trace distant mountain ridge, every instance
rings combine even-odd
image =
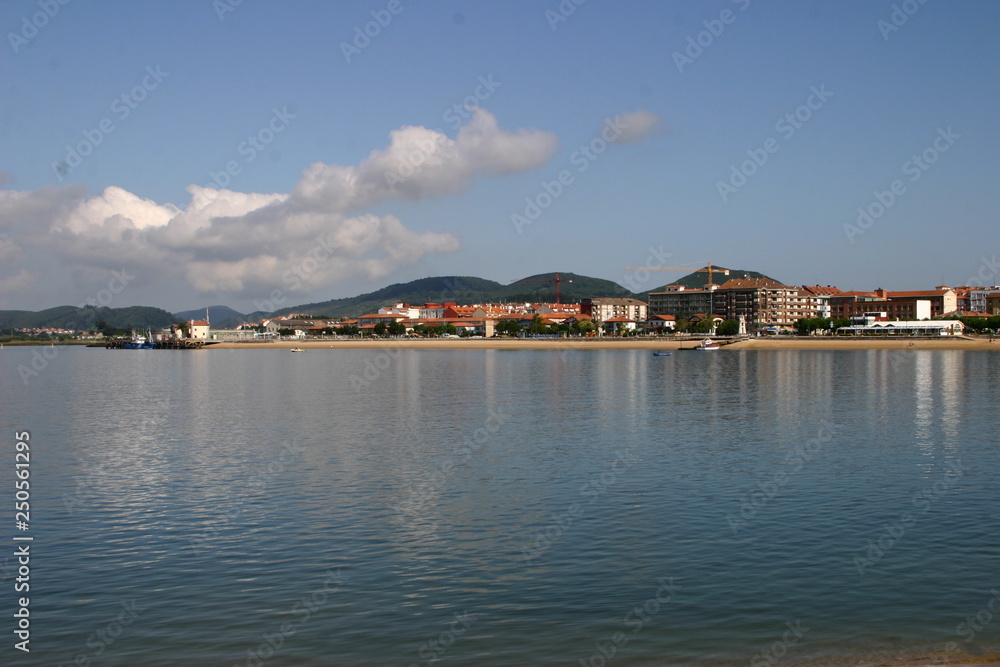
[[[555,302],[555,273],[544,273],[526,277],[507,285],[491,280],[468,276],[446,276],[420,279],[406,283],[394,284],[373,292],[353,297],[300,305],[279,310],[272,314],[276,316],[294,313],[304,313],[320,317],[352,317],[371,312],[384,305],[401,302],[413,304],[454,302],[459,305],[494,302]],[[627,289],[612,281],[569,273],[559,272],[560,302],[572,303],[588,297],[633,296]]]
[[[445,276],[424,278],[404,283],[396,283],[366,294],[287,307],[271,313],[259,312],[244,314],[224,305],[208,306],[209,319],[214,329],[233,328],[244,322],[257,322],[264,318],[299,313],[322,317],[352,317],[376,311],[381,306],[402,302],[416,305],[451,302],[461,305],[480,303],[555,302],[556,272],[536,274],[507,284],[472,276]],[[205,307],[171,314],[159,308],[137,306],[125,308],[79,308],[71,306],[61,306],[37,312],[18,310],[0,311],[0,329],[39,328],[92,329],[100,320],[115,328],[162,328],[181,321],[205,319]],[[560,301],[567,303],[577,303],[584,298],[601,297],[631,297],[647,300],[649,291],[661,291],[663,287],[635,294],[616,282],[572,273],[558,272]],[[714,267],[719,269],[712,278],[719,285],[732,278],[769,278],[760,272]],[[668,284],[679,284],[689,288],[702,288],[708,281],[707,273],[696,271]],[[721,274],[728,269],[729,275]]]
[[[121,329],[141,329],[166,327],[175,322],[174,316],[169,312],[155,307],[137,306],[120,308],[60,306],[36,312],[11,310],[0,311],[0,329],[56,328],[83,331],[96,329],[99,322],[105,322],[108,326]]]

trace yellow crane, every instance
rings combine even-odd
[[[709,261],[704,268],[693,269],[693,267],[701,262],[694,263],[690,266],[684,267],[626,267],[625,270],[632,271],[674,271],[697,272],[704,272],[708,274],[708,280],[706,287],[714,285],[713,280],[713,274],[718,273],[725,275],[729,275],[731,270],[727,269],[713,268],[713,264]]]

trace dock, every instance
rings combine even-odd
[[[154,341],[155,349],[200,349],[206,345],[208,341],[200,340],[178,339],[162,340]],[[130,339],[113,339],[99,345],[108,349],[126,349],[125,345],[131,342]]]

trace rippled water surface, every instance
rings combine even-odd
[[[290,355],[287,350],[118,351],[62,347],[37,375],[24,374],[38,348],[0,349],[4,483],[12,507],[14,431],[31,432],[31,654],[12,651],[13,541],[4,550],[4,664],[159,665],[618,664],[622,665],[851,664],[864,661],[978,657],[1000,647],[1000,354],[956,351],[806,351],[682,352],[655,358],[648,351],[316,350]]]

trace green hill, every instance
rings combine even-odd
[[[632,297],[632,293],[617,283],[612,281],[569,273],[559,273],[560,301],[564,303],[579,303],[581,299],[592,297]],[[510,302],[555,302],[555,273],[544,273],[530,276],[502,287],[492,300]]]
[[[300,305],[276,311],[273,315],[304,313],[319,317],[350,317],[372,312],[385,305],[400,302],[415,304],[453,302],[460,305],[493,302],[551,302],[555,300],[555,273],[543,273],[506,285],[490,280],[467,276],[446,276],[420,279],[406,283],[394,284],[373,292],[353,297]],[[611,281],[568,273],[560,273],[560,301],[568,303],[578,302],[582,298],[604,296],[632,296],[624,287]],[[251,313],[246,318],[253,320],[268,315],[264,313]]]
[[[61,306],[36,312],[26,311],[0,311],[0,329],[41,328],[57,328],[81,330],[90,330],[95,328],[99,322],[105,322],[109,327],[142,329],[167,327],[175,321],[174,316],[166,311],[155,307],[136,306],[120,308],[96,307],[79,308],[71,306]]]
[[[732,278],[766,278],[772,280],[777,280],[758,272],[744,269],[730,269],[713,265],[712,281],[716,284],[721,285]],[[708,282],[708,273],[704,271],[695,271],[676,280],[666,283],[662,286],[648,291],[661,291],[668,285],[682,285],[689,289],[702,289]],[[643,299],[649,293],[642,294]]]

